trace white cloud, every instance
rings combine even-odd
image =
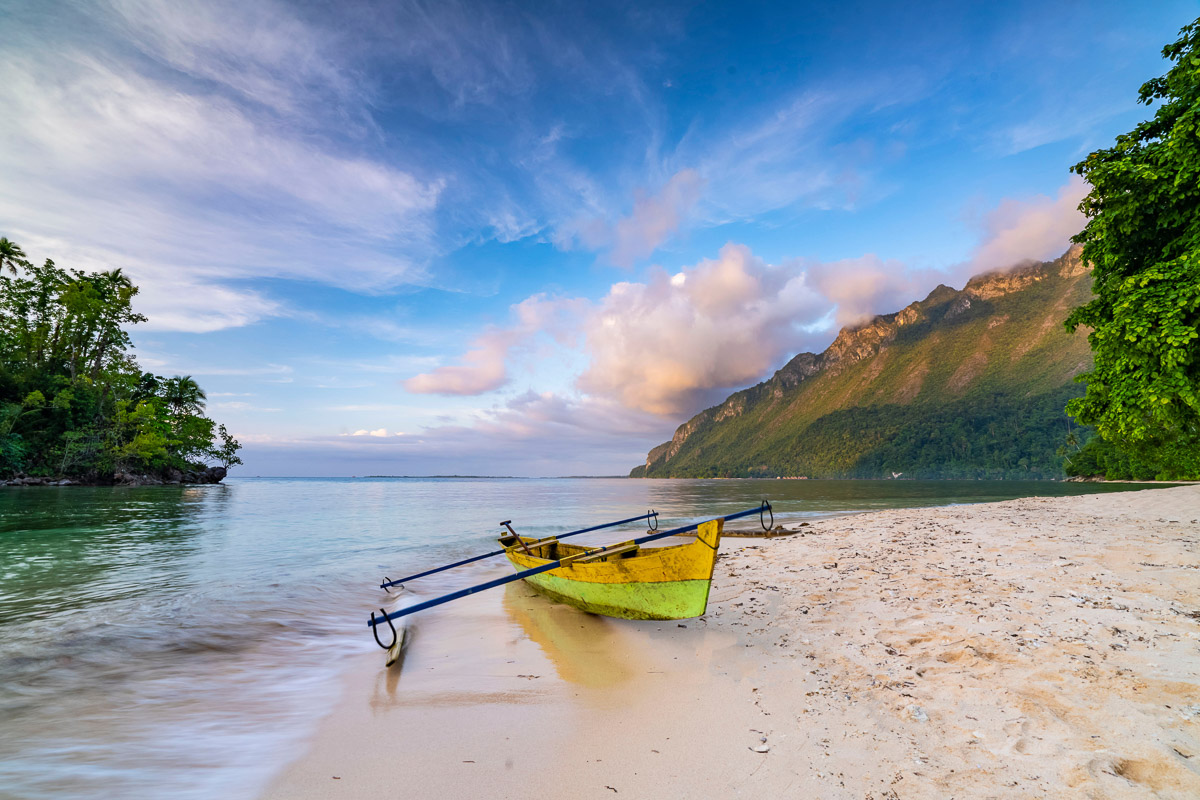
[[[376,438],[386,438],[390,435],[387,428],[378,428],[380,429],[373,430],[361,429],[349,434],[342,434],[356,437],[366,436]],[[403,436],[403,433],[397,432],[394,436]]]
[[[152,354],[148,355],[141,354],[138,360],[164,374],[186,374],[196,376],[241,376],[258,378],[271,382],[291,382],[294,369],[291,365],[270,364],[242,367],[210,366],[193,364],[181,367],[176,364],[177,357],[172,355],[166,356]]]
[[[259,407],[243,401],[231,401],[227,402],[219,402],[211,404],[212,409],[235,411],[246,411],[270,413],[275,413],[283,410],[279,408]]]

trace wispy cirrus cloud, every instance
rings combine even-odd
[[[364,83],[362,73],[348,68],[343,57],[348,44],[337,29],[317,29],[297,16],[295,9],[271,0],[259,0],[255,3],[215,1],[202,4],[183,4],[160,0],[110,0],[97,5],[92,15],[96,22],[125,39],[147,56],[196,79],[208,81],[230,91],[252,103],[285,115],[309,115],[315,112],[339,117],[370,120],[364,109],[374,94],[370,83]],[[313,96],[326,101],[314,109]]]
[[[285,7],[272,2],[200,7],[145,0],[121,0],[92,7],[26,5],[0,47],[0,98],[7,111],[0,118],[0,224],[32,253],[40,243],[56,245],[51,255],[70,266],[123,266],[143,288],[142,308],[157,329],[202,332],[244,324],[280,313],[280,303],[234,282],[267,277],[322,281],[366,290],[428,279],[420,263],[433,251],[433,218],[445,180],[437,175],[419,176],[345,136],[351,116],[365,129],[369,113],[357,80],[333,59],[329,33],[312,28]]]
[[[610,222],[601,217],[585,218],[569,224],[559,231],[560,242],[565,241],[563,237],[576,238],[589,249],[606,250],[608,259],[617,266],[627,268],[648,257],[677,232],[699,199],[704,187],[704,179],[693,169],[683,169],[676,173],[654,195],[637,190],[633,207],[629,214]]]
[[[337,13],[267,0],[184,5],[161,0],[117,0],[83,7],[53,1],[22,6],[13,34],[0,43],[1,169],[0,226],[25,240],[67,241],[91,262],[124,265],[144,289],[145,310],[159,329],[208,332],[294,311],[260,285],[265,279],[325,283],[367,294],[405,286],[456,285],[430,262],[465,244],[490,239],[505,243],[542,233],[626,267],[645,260],[696,220],[744,219],[792,204],[844,204],[865,182],[857,159],[831,158],[821,150],[841,123],[879,101],[880,92],[835,98],[814,89],[775,97],[742,116],[697,116],[680,139],[665,135],[663,97],[645,81],[663,32],[683,30],[671,10],[632,13],[622,36],[570,37],[584,11],[562,9],[535,16],[517,9],[460,3],[349,4]],[[408,115],[428,136],[380,123],[388,115]],[[609,143],[602,151],[582,144],[594,136],[599,116]],[[586,96],[586,102],[546,105],[566,92]],[[534,113],[513,115],[513,101]]]
[[[205,217],[223,221],[226,228],[244,237],[251,233],[239,219],[247,212],[290,220],[291,224],[320,221],[360,237],[416,241],[428,237],[428,214],[437,203],[441,182],[426,182],[393,167],[357,156],[337,154],[335,147],[319,147],[219,97],[181,94],[164,83],[121,68],[120,72],[92,56],[66,52],[54,68],[28,58],[9,58],[0,67],[0,80],[9,110],[1,127],[6,145],[3,166],[7,175],[5,201],[47,204],[61,197],[107,186],[113,210],[94,202],[100,220],[128,233],[142,207],[160,209],[149,217],[165,221],[163,210],[184,213],[198,194],[222,198],[231,205],[223,219],[207,201]],[[41,165],[53,162],[65,180],[55,181],[34,171]],[[67,177],[87,176],[91,184],[82,186]]]
[[[671,162],[691,164],[706,182],[706,192],[698,210],[709,224],[733,220],[750,220],[785,208],[849,209],[864,206],[889,191],[873,174],[901,150],[902,137],[876,132],[867,138],[847,132],[874,118],[888,119],[887,112],[916,103],[929,92],[930,77],[911,68],[898,68],[893,74],[822,81],[777,97],[754,108],[715,122],[694,124],[669,154]]]

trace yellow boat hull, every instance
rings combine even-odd
[[[658,548],[634,549],[587,561],[572,561],[558,568],[524,578],[525,582],[544,595],[591,613],[630,619],[681,619],[699,616],[705,613],[718,548],[723,527],[723,518],[700,524],[696,539],[689,543]],[[534,544],[535,540],[523,537],[501,539],[506,546],[506,556],[518,571],[539,567],[562,558],[582,558],[601,550],[551,541]]]

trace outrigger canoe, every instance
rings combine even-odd
[[[737,512],[696,525],[687,525],[667,531],[657,531],[657,512],[593,526],[541,539],[533,539],[516,534],[508,522],[501,523],[510,533],[500,538],[502,549],[474,556],[396,580],[385,577],[380,589],[403,588],[404,583],[502,554],[506,555],[518,572],[391,611],[381,608],[379,618],[372,612],[368,623],[378,644],[388,652],[388,666],[398,659],[405,638],[392,621],[478,592],[525,579],[536,591],[589,612],[631,619],[675,619],[695,617],[705,613],[715,562],[725,521],[758,514],[764,530],[770,530],[774,523],[772,507],[764,500],[760,507]],[[654,525],[646,535],[612,546],[593,548],[563,544],[561,539],[643,520]],[[643,544],[692,531],[698,532],[694,541],[685,544],[643,549]],[[379,627],[386,624],[392,633],[392,641],[386,644],[379,636]],[[763,515],[771,514],[770,525]]]
[[[705,613],[724,520],[716,519],[698,525],[696,538],[689,543],[644,549],[633,540],[601,548],[562,543],[555,537],[537,540],[512,533],[499,539],[507,557],[518,573],[559,562],[560,567],[526,576],[524,581],[539,593],[587,612],[626,619],[680,619],[700,616]]]

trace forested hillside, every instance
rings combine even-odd
[[[203,414],[205,394],[189,375],[166,378],[142,371],[130,351],[129,326],[146,320],[132,308],[138,290],[120,270],[90,273],[61,268],[48,258],[41,266],[30,262],[17,244],[0,238],[0,479],[24,474],[31,483],[39,478],[64,476],[88,483],[209,482],[222,478],[227,467],[240,462],[237,443],[224,428]],[[216,462],[220,467],[209,469],[207,463]]]
[[[915,478],[1048,478],[1062,476],[1062,448],[1080,434],[1063,410],[1065,403],[1085,390],[1072,379],[1092,366],[1091,353],[1085,333],[1068,334],[1062,325],[1070,310],[1089,299],[1090,275],[1075,246],[1057,260],[973,278],[961,292],[941,285],[925,299],[853,329],[844,329],[824,354],[800,353],[768,380],[732,396],[680,426],[672,440],[654,448],[632,477],[889,477],[896,473]]]

